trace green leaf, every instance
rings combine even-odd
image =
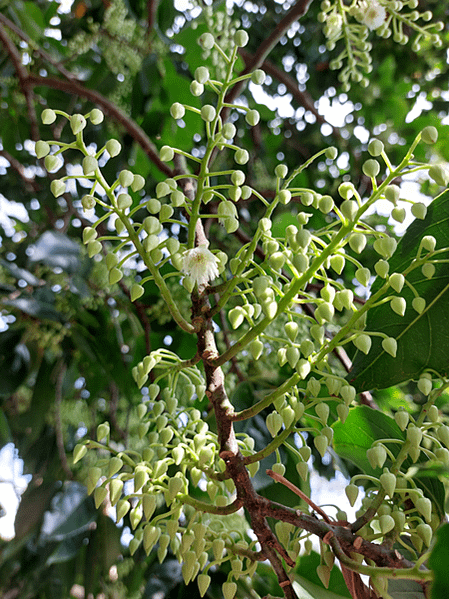
[[[422,273],[420,268],[413,270],[406,278],[414,287],[419,295],[426,300],[426,309],[420,315],[412,308],[412,301],[415,296],[407,284],[400,293],[407,303],[407,309],[403,317],[393,312],[388,302],[370,310],[365,331],[382,332],[397,340],[398,346],[397,355],[394,359],[381,348],[381,337],[373,337],[372,348],[368,355],[357,352],[352,369],[348,376],[351,383],[358,391],[388,387],[410,379],[417,379],[424,369],[431,368],[443,375],[447,375],[449,370],[449,267],[447,263],[436,264],[436,274],[429,280]],[[449,247],[449,192],[446,191],[433,201],[424,220],[415,220],[408,229],[390,261],[390,273],[404,271],[416,256],[423,235],[433,235],[436,240],[436,250]],[[371,292],[375,293],[384,281],[376,279]],[[438,259],[447,259],[447,252],[438,255]]]
[[[449,562],[449,524],[445,524],[437,531],[437,541],[428,561],[429,566],[434,572],[435,576],[431,591],[431,599],[446,599],[449,595],[449,579],[447,575],[447,571]]]
[[[415,581],[411,580],[406,580],[404,579],[400,580],[388,579],[388,592],[393,599],[426,599],[426,595],[421,585]]]
[[[355,464],[362,472],[376,477],[380,475],[381,469],[373,469],[366,456],[367,451],[375,440],[382,439],[392,439],[405,440],[405,435],[396,423],[394,419],[387,415],[366,406],[359,406],[351,409],[344,424],[338,421],[332,425],[334,431],[333,442],[334,449],[339,456]],[[439,514],[440,518],[444,517],[445,490],[443,485],[433,472],[423,472],[421,476],[414,481],[423,490],[425,494],[433,503]],[[398,453],[401,445],[397,443],[392,443],[387,445],[395,457]],[[408,457],[403,464],[405,469],[414,465]],[[426,455],[422,453],[417,463],[427,462]],[[387,459],[384,466],[388,467],[392,460]]]
[[[339,420],[332,425],[334,431],[333,442],[334,449],[339,456],[352,462],[364,473],[375,476],[379,475],[380,469],[373,469],[370,464],[366,455],[367,450],[371,447],[373,442],[378,439],[399,439],[405,442],[405,435],[392,417],[366,406],[351,408],[344,424]],[[388,446],[395,455],[399,452],[399,444],[392,444]]]

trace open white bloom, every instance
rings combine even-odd
[[[207,249],[206,245],[199,245],[198,247],[185,251],[183,255],[183,260],[181,270],[183,273],[191,277],[198,285],[205,285],[219,276],[218,263],[217,259],[214,254]]]
[[[358,4],[358,14],[356,18],[371,30],[375,30],[382,26],[386,18],[386,9],[376,0],[364,0]]]
[[[327,38],[332,38],[337,37],[340,33],[342,28],[343,20],[340,14],[336,12],[332,12],[328,17],[326,21],[326,26],[325,24],[324,32]]]

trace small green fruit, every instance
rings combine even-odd
[[[417,202],[412,205],[411,211],[413,215],[414,216],[418,219],[423,220],[425,219],[427,213],[427,209],[426,205],[420,202]]]
[[[396,357],[397,351],[397,343],[395,339],[390,337],[389,337],[382,339],[382,346],[385,351],[390,355],[393,357]]]
[[[376,178],[380,171],[380,165],[378,161],[373,159],[368,159],[362,166],[362,170],[365,175],[371,178]]]
[[[174,156],[174,149],[169,146],[165,145],[161,148],[160,153],[160,158],[162,162],[169,162],[173,160]]]
[[[52,193],[56,198],[62,195],[66,192],[66,186],[63,180],[53,180],[50,185],[50,188]]]
[[[97,125],[102,123],[104,119],[104,115],[102,111],[98,109],[94,108],[90,113],[89,117],[92,123],[92,124]]]
[[[98,167],[98,163],[95,157],[88,155],[90,156],[85,156],[82,162],[82,166],[83,172],[85,176],[93,175]]]
[[[216,108],[211,105],[204,105],[201,109],[201,118],[206,122],[211,122],[215,119],[216,115]]]
[[[86,126],[86,120],[84,116],[80,114],[75,114],[70,117],[70,124],[73,134],[75,135],[81,132]]]
[[[257,85],[261,85],[265,82],[266,76],[265,72],[260,69],[256,69],[251,75],[251,82]]]
[[[383,142],[377,139],[372,139],[374,140],[371,140],[368,146],[368,152],[369,152],[371,156],[376,157],[381,155],[384,150],[384,146]]]
[[[431,145],[435,143],[438,139],[438,133],[437,129],[433,126],[428,126],[423,129],[423,130],[421,134],[421,138],[424,143]]]
[[[237,30],[234,35],[234,41],[237,47],[244,47],[248,44],[249,38],[248,33],[244,30]]]

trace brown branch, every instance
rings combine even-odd
[[[19,84],[25,98],[30,123],[31,133],[31,138],[36,142],[40,137],[36,113],[34,108],[35,100],[33,89],[29,86],[28,73],[22,62],[22,57],[19,51],[8,35],[4,27],[0,23],[0,39],[10,58],[16,71],[19,80]]]
[[[23,165],[14,157],[7,151],[3,149],[4,150],[0,150],[0,156],[3,156],[9,162],[11,166],[18,174],[22,180],[26,187],[27,191],[35,192],[39,190],[40,188],[34,177],[28,177],[25,173],[25,169]]]
[[[24,32],[4,15],[0,13],[0,22],[2,23],[29,45],[30,48],[39,55],[47,62],[54,66],[61,74],[69,79],[78,79],[75,75],[66,69],[61,63],[54,60],[50,54],[35,44],[35,42]]]
[[[160,159],[156,148],[144,131],[131,119],[111,101],[97,91],[85,87],[77,81],[64,81],[56,78],[42,77],[33,74],[29,74],[27,80],[27,84],[34,87],[48,87],[71,94],[77,94],[82,97],[101,107],[104,112],[109,115],[122,125],[130,135],[142,148],[151,161],[165,174],[169,177],[173,177],[173,170],[160,160]]]
[[[148,0],[147,3],[147,13],[148,33],[150,33],[153,29],[155,25],[156,20],[156,16],[159,2],[159,0]]]
[[[297,495],[304,501],[315,511],[320,514],[325,522],[329,523],[331,522],[329,518],[325,512],[318,506],[306,495],[297,487],[283,476],[269,469],[265,473],[277,482],[279,482],[285,486]]]

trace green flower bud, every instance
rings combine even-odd
[[[160,153],[160,158],[162,162],[169,162],[173,160],[174,156],[174,149],[167,145],[165,145],[161,148]]]
[[[284,327],[285,332],[291,342],[294,342],[298,333],[299,328],[297,323],[290,321],[292,322],[287,322]]]
[[[257,338],[251,342],[250,347],[250,351],[252,356],[254,360],[258,360],[262,354],[263,350],[264,347],[262,342]]]
[[[388,274],[389,268],[389,264],[387,261],[383,260],[379,260],[375,265],[374,267],[377,274],[382,278],[386,278]]]
[[[429,252],[433,252],[435,250],[436,244],[436,238],[430,235],[427,235],[422,238],[422,247]]]
[[[420,523],[416,528],[416,532],[421,538],[424,542],[428,548],[431,544],[433,536],[433,531],[430,525],[425,523]]]
[[[391,213],[392,218],[396,221],[400,223],[404,222],[406,216],[406,212],[404,208],[400,208],[394,207]]]
[[[325,156],[327,159],[334,160],[338,156],[338,152],[337,148],[333,147],[328,147],[325,152]]]
[[[381,155],[384,150],[384,146],[383,142],[377,139],[372,139],[374,140],[371,140],[368,146],[368,152],[369,152],[371,156],[376,157]]]
[[[228,316],[230,322],[234,330],[235,329],[236,329],[242,324],[245,317],[245,313],[241,306],[237,306],[229,311]]]
[[[135,301],[139,298],[144,294],[144,287],[137,283],[134,283],[131,288],[130,296],[133,303]]]
[[[379,517],[379,525],[381,530],[383,534],[387,534],[390,531],[395,527],[395,522],[392,516],[386,514]]]
[[[438,133],[437,129],[433,126],[428,126],[423,129],[423,130],[421,134],[421,138],[424,143],[431,145],[435,143],[438,139]]]
[[[191,92],[193,96],[198,97],[202,95],[204,91],[204,85],[195,80],[190,84],[190,92]]]
[[[237,164],[242,165],[246,164],[249,160],[249,154],[246,150],[242,149],[240,149],[236,151],[234,155],[234,159]]]
[[[396,357],[397,349],[397,343],[395,339],[391,337],[387,337],[382,340],[382,346],[385,351],[390,355],[393,357]]]
[[[201,574],[197,576],[197,581],[199,592],[201,597],[203,597],[207,591],[209,587],[211,582],[211,578],[209,575],[205,574]]]
[[[434,180],[436,184],[443,187],[447,187],[449,183],[449,172],[441,165],[434,165],[429,168],[428,175]]]
[[[98,424],[97,431],[97,441],[100,442],[109,437],[110,429],[109,423],[106,422],[99,425]]]
[[[363,286],[367,286],[368,285],[371,274],[368,268],[360,268],[355,272],[355,277],[359,283]]]
[[[89,258],[91,258],[95,255],[99,254],[100,253],[102,249],[102,245],[99,241],[95,240],[94,240],[87,242],[88,254]]]
[[[50,185],[50,188],[52,193],[56,198],[62,195],[66,192],[66,186],[63,180],[53,180]]]
[[[417,297],[412,300],[412,306],[415,311],[419,314],[421,314],[424,310],[426,306],[426,302],[425,298]]]
[[[75,135],[81,132],[86,126],[86,120],[84,116],[80,114],[75,114],[70,117],[70,124],[73,134]]]
[[[353,341],[354,345],[361,351],[366,354],[368,354],[370,350],[372,343],[371,339],[369,335],[363,334],[359,334]]]
[[[367,457],[370,464],[373,469],[375,469],[378,467],[382,467],[385,462],[387,456],[386,451],[384,447],[380,445],[377,445],[367,450]]]
[[[109,460],[108,465],[108,478],[109,478],[115,475],[122,468],[123,464],[123,463],[122,459],[116,456],[114,456]]]
[[[344,404],[338,404],[337,408],[336,408],[338,416],[342,423],[344,424],[345,421],[349,413],[349,407]]]
[[[106,488],[104,487],[96,487],[94,491],[94,500],[96,508],[98,509],[103,502],[104,500],[107,496],[108,492]]]
[[[236,127],[231,123],[225,123],[221,131],[222,134],[225,139],[230,140],[234,138],[236,134]]]
[[[120,269],[116,268],[113,268],[109,273],[109,283],[112,285],[119,282],[122,278],[123,277],[123,273]]]
[[[420,497],[414,501],[416,507],[421,514],[426,520],[426,521],[430,523],[432,519],[432,504],[431,500],[426,497]]]
[[[58,156],[52,155],[47,155],[44,160],[45,167],[48,172],[56,172],[62,165],[62,161]]]
[[[420,444],[422,439],[422,430],[414,425],[410,425],[407,429],[407,440],[409,440],[412,446],[417,447],[419,447]]]
[[[130,171],[125,169],[121,171],[118,178],[121,186],[124,187],[128,187],[132,185],[134,181],[134,174]]]
[[[201,46],[205,49],[210,49],[214,46],[215,42],[213,35],[209,33],[205,33],[200,36],[200,37],[198,41]]]
[[[396,487],[396,476],[386,470],[385,470],[379,479],[382,486],[386,492],[392,498]]]
[[[296,365],[299,359],[300,354],[298,349],[296,347],[290,346],[286,349],[286,353],[287,361],[291,367],[291,368],[295,368]]]
[[[35,152],[38,159],[44,158],[44,157],[48,155],[50,151],[50,147],[48,143],[40,140],[36,142],[35,147]]]
[[[314,196],[313,194],[309,192],[304,192],[301,197],[301,201],[304,206],[311,206],[314,200]]]
[[[399,201],[401,192],[399,187],[396,185],[390,185],[386,187],[384,192],[385,198],[395,204]]]
[[[85,157],[84,158],[82,162],[82,167],[84,175],[89,176],[89,175],[93,175],[98,167],[98,163],[95,157],[90,155]]]
[[[349,244],[352,250],[356,252],[357,253],[361,253],[365,247],[366,245],[366,238],[364,234],[362,233],[352,233],[349,238]]]
[[[246,122],[251,126],[255,126],[259,123],[260,117],[260,115],[258,111],[253,109],[254,110],[250,110],[246,113],[245,118]]]
[[[406,309],[406,301],[404,298],[400,297],[395,297],[391,300],[390,305],[391,309],[396,313],[401,316],[404,316]]]
[[[338,193],[339,191],[340,196],[346,200],[350,200],[354,195],[355,188],[353,184],[349,182],[345,182],[341,184],[340,184],[338,188]],[[357,207],[358,209],[358,204]]]
[[[234,599],[237,589],[237,584],[234,582],[224,582],[222,586],[222,590],[224,599]]]
[[[291,198],[291,192],[288,190],[281,190],[278,195],[280,203],[284,205],[288,204],[290,202]]]
[[[240,170],[234,170],[231,176],[231,179],[234,185],[237,186],[242,186],[245,181],[245,174]]]
[[[321,212],[325,214],[328,214],[334,207],[334,202],[331,196],[327,195],[324,195],[319,199],[318,203],[318,207]]]
[[[335,311],[333,304],[327,302],[323,302],[316,308],[315,313],[315,317],[319,324],[323,324],[331,321],[334,315]]]
[[[423,274],[426,278],[431,279],[434,275],[436,270],[434,265],[430,263],[426,263],[422,266],[421,270]]]
[[[112,506],[116,505],[120,499],[122,492],[124,484],[122,480],[115,477],[109,484],[110,501]]]
[[[91,210],[95,208],[96,204],[96,200],[94,196],[89,195],[85,195],[81,200],[82,205],[84,210]]]
[[[380,165],[378,161],[373,159],[368,159],[362,166],[362,170],[365,175],[371,178],[374,178],[379,174],[380,170]]]
[[[278,164],[275,169],[275,176],[282,179],[286,177],[288,173],[288,169],[286,165],[282,164]]]
[[[106,143],[105,148],[108,153],[111,157],[114,157],[118,155],[121,151],[121,145],[117,140],[113,139],[111,139]]]
[[[353,484],[350,484],[346,486],[345,491],[347,497],[349,501],[351,506],[354,507],[356,501],[359,493],[359,490],[357,486]]]
[[[283,424],[283,420],[280,414],[276,412],[271,412],[267,417],[266,421],[266,425],[268,430],[272,436],[272,437],[276,437]]]
[[[98,109],[95,108],[90,112],[89,117],[93,125],[98,125],[102,123],[104,119],[104,115],[102,111]]]
[[[173,118],[177,120],[183,118],[185,114],[185,109],[183,105],[178,102],[176,102],[171,106],[170,111],[170,113]]]
[[[124,210],[129,207],[132,206],[132,199],[130,195],[126,193],[122,193],[118,196],[117,201],[117,206],[119,210]]]
[[[419,390],[420,390],[423,395],[428,396],[432,390],[433,386],[432,381],[427,378],[420,378],[418,381],[417,385]]]
[[[340,209],[342,213],[348,220],[352,222],[356,219],[356,215],[359,207],[357,201],[348,199],[341,204]]]
[[[328,447],[328,439],[326,435],[319,435],[314,438],[314,444],[316,448],[323,459]]]
[[[88,469],[87,478],[87,484],[88,494],[91,494],[94,490],[101,476],[101,469],[97,467],[92,467]]]
[[[240,47],[244,47],[248,44],[249,38],[248,33],[244,30],[237,30],[234,35],[234,41],[236,46]]]
[[[317,415],[320,419],[323,425],[327,424],[327,420],[329,415],[329,407],[327,403],[323,402],[321,402],[315,406],[315,411]]]
[[[83,458],[87,453],[87,448],[85,444],[77,444],[74,448],[74,449],[73,453],[74,457],[73,463],[75,464]]]
[[[41,117],[43,124],[48,125],[53,123],[56,119],[56,113],[51,109],[46,109],[42,112]]]
[[[261,85],[265,82],[266,76],[265,72],[260,69],[256,69],[251,75],[251,82],[257,85]]]
[[[345,385],[341,387],[340,391],[339,391],[342,398],[345,402],[347,404],[351,403],[355,398],[356,396],[356,390],[353,386],[349,385]]]
[[[330,264],[332,268],[337,274],[341,274],[344,268],[345,264],[345,258],[340,254],[334,254],[330,259]]]
[[[211,105],[204,105],[201,109],[201,118],[206,122],[211,122],[215,119],[216,115],[216,108]]]

